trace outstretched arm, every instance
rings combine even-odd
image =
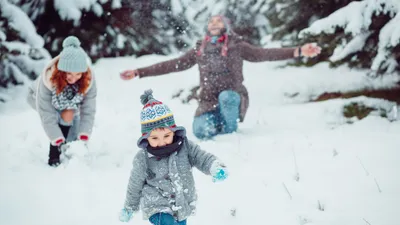
[[[191,165],[197,168],[202,172],[207,175],[211,175],[211,171],[212,164],[218,159],[214,155],[203,150],[201,150],[200,146],[199,146],[191,141],[188,140],[189,154],[189,161]]]
[[[181,71],[186,70],[192,67],[196,64],[196,53],[195,49],[192,49],[180,57],[178,58],[163,62],[152,65],[148,67],[138,69],[137,74],[140,78],[150,76],[155,76],[167,74],[173,72],[177,72]]]
[[[188,140],[189,153],[188,155],[190,164],[198,169],[205,174],[213,176],[214,181],[219,180],[223,180],[227,178],[228,174],[227,170],[224,164],[218,160],[218,158],[214,155],[203,150],[196,144]]]
[[[241,55],[243,59],[251,62],[273,61],[279,60],[283,60],[293,58],[295,57],[296,51],[299,48],[263,48],[257,47],[246,42],[241,42],[240,45],[241,51]]]
[[[313,43],[307,43],[300,47],[290,48],[261,48],[257,47],[245,42],[240,43],[241,51],[241,55],[243,59],[248,61],[255,62],[270,61],[283,60],[302,56],[309,57],[314,57],[318,55],[322,51],[320,47]]]
[[[194,166],[204,173],[204,174],[213,176],[213,181],[221,181],[225,180],[228,176],[228,172],[226,166],[221,162],[217,159],[217,157],[210,153],[201,150],[199,146],[190,141],[188,141],[189,149],[189,161],[192,166]]]

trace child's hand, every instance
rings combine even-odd
[[[129,222],[133,215],[133,213],[132,209],[129,209],[126,208],[122,209],[119,216],[119,220],[122,222]]]
[[[226,167],[222,164],[216,161],[211,165],[210,172],[213,177],[213,182],[221,181],[225,180],[228,176],[229,174]]]
[[[213,182],[221,181],[225,180],[228,176],[228,172],[226,168],[220,168],[216,171],[218,172],[213,176]]]

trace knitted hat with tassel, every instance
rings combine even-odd
[[[180,126],[176,126],[173,114],[167,105],[162,103],[161,101],[156,100],[153,96],[153,92],[151,89],[146,91],[140,96],[141,102],[144,106],[142,109],[140,117],[141,121],[141,127],[142,137],[139,138],[137,145],[141,148],[146,148],[148,144],[147,139],[150,135],[151,131],[158,128],[167,128],[174,132],[176,135],[184,137],[186,134],[185,128]]]

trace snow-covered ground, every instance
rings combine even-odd
[[[381,81],[367,79],[363,72],[353,71],[346,68],[330,69],[323,63],[311,69],[299,68],[275,69],[280,63],[246,63],[244,67],[245,83],[250,93],[250,107],[245,122],[240,125],[238,133],[220,136],[210,141],[199,142],[202,148],[219,156],[229,167],[231,176],[224,183],[212,183],[211,178],[195,170],[199,198],[197,215],[188,219],[190,225],[218,224],[223,225],[269,224],[274,225],[302,225],[306,224],[325,225],[400,225],[398,204],[400,200],[400,137],[400,121],[391,122],[378,116],[371,116],[351,124],[347,123],[341,112],[344,104],[355,100],[390,108],[392,103],[381,100],[362,98],[314,103],[303,103],[310,97],[326,91],[350,90],[354,88],[388,86],[396,77],[386,77]],[[145,89],[153,88],[155,98],[167,103],[174,113],[177,123],[186,127],[190,139],[197,141],[192,134],[192,118],[197,104],[193,101],[186,105],[170,97],[181,87],[189,87],[196,84],[199,76],[196,67],[184,72],[158,77],[126,82],[119,79],[119,72],[125,69],[143,66],[172,57],[148,56],[137,59],[131,57],[100,60],[94,67],[98,83],[98,110],[93,134],[87,155],[83,157],[78,153],[83,150],[76,142],[71,148],[77,153],[70,161],[57,168],[47,167],[48,141],[40,124],[39,117],[25,102],[26,87],[15,88],[10,102],[0,107],[0,225],[52,225],[91,224],[101,225],[122,224],[118,220],[118,214],[123,204],[133,157],[137,151],[136,140],[140,136],[139,115],[141,108],[139,96]],[[148,224],[139,213],[129,224]],[[286,96],[299,92],[295,99]],[[231,210],[236,210],[236,217],[231,215]]]

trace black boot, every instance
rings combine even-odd
[[[54,146],[50,144],[49,158],[48,163],[50,166],[54,166],[56,167],[60,164],[60,160],[61,148],[62,144],[59,146]],[[70,127],[71,126],[67,126],[61,125],[59,123],[59,126],[65,139],[67,139]]]
[[[50,145],[49,157],[48,164],[51,166],[57,167],[60,163],[60,155],[61,153],[58,146],[55,146],[51,144]]]

